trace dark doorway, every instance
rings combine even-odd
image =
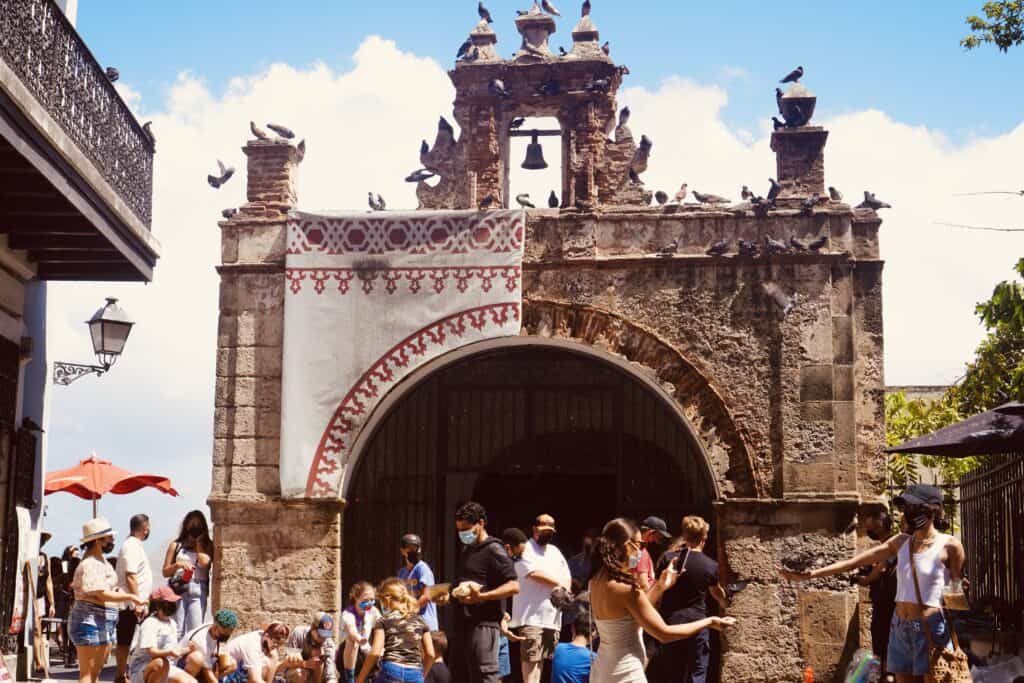
[[[456,504],[476,497],[489,510],[489,529],[493,535],[512,525],[528,531],[533,518],[542,511],[555,516],[559,527],[559,545],[567,556],[575,552],[584,528],[599,527],[618,514],[640,519],[652,513],[663,517],[674,531],[684,514],[701,514],[713,522],[713,488],[701,450],[678,415],[650,387],[617,366],[584,355],[550,347],[526,346],[482,353],[444,367],[424,379],[396,404],[378,425],[356,467],[347,495],[343,534],[343,590],[361,578],[376,582],[395,573],[399,564],[398,541],[403,533],[416,532],[424,538],[424,554],[440,582],[453,576],[458,548],[452,521]]]

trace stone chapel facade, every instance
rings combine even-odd
[[[474,209],[487,196],[508,207],[508,128],[516,116],[555,116],[560,122],[563,169],[560,208],[527,211],[522,334],[506,345],[548,344],[611,365],[646,385],[693,439],[693,453],[706,474],[717,550],[725,581],[744,584],[729,608],[740,624],[723,635],[721,681],[793,681],[810,665],[820,680],[830,680],[867,637],[869,603],[841,577],[796,585],[780,581],[776,569],[783,561],[820,556],[828,561],[848,556],[866,542],[857,521],[880,503],[884,480],[883,343],[877,213],[826,198],[824,159],[827,131],[810,124],[814,98],[799,83],[785,96],[803,104],[804,120],[771,135],[781,190],[776,198],[731,206],[712,204],[654,205],[640,178],[649,152],[617,118],[616,92],[624,72],[599,47],[599,33],[588,16],[575,27],[573,51],[557,57],[546,46],[552,18],[532,11],[518,20],[524,47],[507,61],[493,51],[495,36],[484,22],[471,32],[472,56],[452,69],[459,139],[440,128],[434,145],[422,155],[423,165],[442,177],[435,187],[423,182],[416,191],[424,208]],[[296,205],[297,148],[282,140],[251,140],[243,149],[248,158],[247,204],[221,224],[222,249],[212,506],[216,539],[214,606],[234,607],[249,626],[274,618],[301,624],[313,610],[342,608],[343,548],[354,530],[344,528],[347,494],[336,500],[283,500],[278,479],[286,213]],[[766,235],[780,241],[825,242],[818,251],[766,246]],[[757,253],[736,254],[736,240],[758,243]],[[732,245],[725,255],[707,255],[708,247],[724,240]],[[676,252],[656,254],[674,239]],[[493,93],[498,78],[508,96]],[[383,414],[403,399],[379,407]]]

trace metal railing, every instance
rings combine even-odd
[[[1024,454],[1013,454],[1004,456],[992,456],[989,464],[960,478],[963,543],[965,547],[967,563],[967,575],[971,582],[972,602],[987,602],[1015,613],[1016,629],[1021,627],[1021,612],[1024,608]]]
[[[147,228],[151,226],[153,160],[154,146],[150,137],[141,127],[79,35],[53,0],[0,0],[0,57],[98,170],[113,189]]]

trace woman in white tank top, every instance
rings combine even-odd
[[[679,575],[670,564],[649,594],[641,590],[630,570],[640,557],[641,537],[639,529],[630,521],[618,518],[606,524],[596,544],[593,558],[595,572],[589,583],[591,609],[600,638],[600,648],[590,674],[590,683],[646,683],[644,650],[641,635],[641,628],[663,644],[691,637],[708,627],[718,630],[736,622],[734,617],[711,617],[680,625],[667,625],[651,603],[659,601],[662,593],[673,585]]]
[[[807,572],[779,571],[783,578],[793,581],[803,581],[835,575],[879,562],[895,556],[897,560],[897,591],[895,611],[890,629],[886,669],[896,676],[897,683],[922,683],[928,671],[929,646],[924,624],[928,626],[934,646],[950,648],[950,636],[942,606],[943,587],[952,580],[962,579],[965,556],[962,544],[955,537],[938,531],[947,527],[942,510],[942,493],[935,487],[916,483],[894,500],[894,504],[903,514],[901,528],[904,532],[852,558]],[[915,588],[914,574],[916,569],[917,587]]]

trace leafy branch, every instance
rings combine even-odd
[[[1001,52],[1007,52],[1010,47],[1020,45],[1024,40],[1024,2],[1020,0],[994,0],[985,3],[981,9],[986,17],[970,16],[965,20],[972,32],[959,42],[967,50],[975,49],[983,44],[995,44]]]

